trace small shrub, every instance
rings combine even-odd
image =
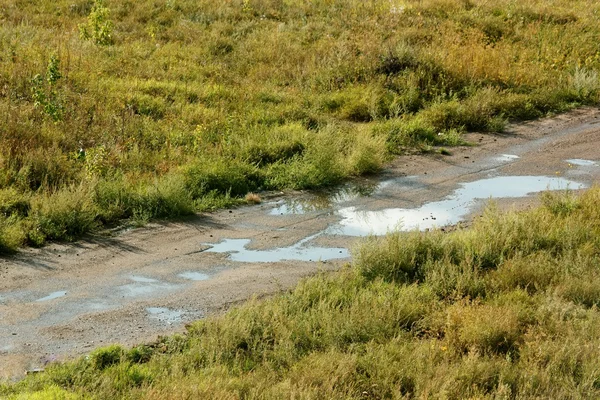
[[[386,146],[385,140],[383,136],[377,136],[371,135],[366,132],[357,132],[355,141],[352,146],[352,150],[347,158],[348,168],[354,175],[361,175],[377,173],[383,168],[385,162]]]
[[[90,364],[94,369],[99,370],[103,370],[107,368],[116,364],[120,363],[125,354],[124,349],[119,345],[111,345],[106,347],[101,348],[94,351],[89,355],[89,360]]]
[[[574,72],[571,79],[571,86],[578,97],[585,102],[589,101],[596,102],[598,101],[600,92],[600,77],[597,71],[577,67]]]
[[[0,254],[9,254],[13,253],[26,242],[26,234],[23,228],[22,222],[16,217],[6,217],[0,214]]]
[[[15,188],[8,188],[4,189],[0,189],[0,215],[7,217],[15,216],[20,217],[24,217],[29,214],[31,207],[29,196],[18,192]]]
[[[78,187],[72,187],[44,197],[36,198],[32,205],[32,214],[35,222],[39,228],[40,233],[50,240],[63,240],[72,241],[93,230],[97,227],[96,216],[96,208],[92,200],[92,195],[89,187],[80,186]]]
[[[492,278],[501,289],[506,290],[521,288],[532,294],[543,291],[554,282],[558,279],[560,268],[555,261],[549,259],[545,254],[535,254],[528,257],[518,257],[502,264],[492,275]]]
[[[184,173],[186,186],[191,194],[192,198],[196,199],[210,192],[214,191],[220,194],[229,194],[232,196],[242,196],[251,191],[262,187],[263,179],[257,168],[241,161],[233,160],[222,160],[202,159],[187,168]]]
[[[427,234],[419,232],[401,233],[390,233],[384,238],[370,238],[360,245],[354,254],[355,264],[364,276],[368,279],[382,278],[386,280],[401,282],[412,282],[422,277],[423,269],[426,264],[442,257],[445,249],[441,233]]]
[[[113,28],[113,24],[110,18],[110,11],[104,4],[104,0],[94,0],[94,3],[88,16],[86,24],[80,24],[79,27],[80,37],[84,40],[92,40],[95,44],[104,46],[113,44],[113,39],[112,34]]]
[[[541,196],[542,203],[552,214],[559,216],[566,216],[572,213],[581,206],[577,197],[572,192],[568,190],[564,192],[554,192],[546,191]]]
[[[149,362],[153,354],[153,351],[151,347],[144,345],[139,345],[132,348],[126,352],[126,359],[132,363],[136,363],[140,364]]]
[[[504,354],[518,351],[518,346],[522,339],[522,329],[517,315],[511,307],[499,307],[484,305],[458,304],[448,309],[448,317],[445,331],[446,339],[451,347],[460,354],[472,349],[483,353],[496,354],[494,353]]]
[[[600,279],[593,277],[571,277],[558,287],[558,291],[564,299],[589,308],[589,307],[600,306]]]

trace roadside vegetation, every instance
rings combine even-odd
[[[68,399],[73,398],[184,399],[287,398],[310,399],[490,398],[497,399],[528,398],[596,398],[600,397],[600,208],[600,188],[591,189],[577,198],[569,193],[544,193],[539,209],[506,213],[491,206],[468,228],[445,233],[441,231],[397,233],[364,241],[354,252],[354,263],[339,271],[309,278],[290,292],[251,302],[224,314],[193,323],[186,334],[164,337],[154,343],[127,349],[117,345],[102,348],[79,360],[50,366],[46,371],[14,384],[0,385],[0,395],[12,399]]]
[[[125,222],[142,223],[154,218],[169,218],[236,204],[250,191],[329,186],[351,176],[377,172],[393,154],[461,143],[462,131],[501,131],[507,121],[535,118],[585,104],[597,104],[600,90],[599,3],[585,0],[508,1],[458,0],[327,0],[315,1],[243,0],[213,1],[204,0],[134,1],[92,0],[22,1],[0,0],[0,254],[24,245],[41,246],[48,240],[73,240],[86,233]]]

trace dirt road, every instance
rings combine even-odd
[[[468,134],[465,138],[476,145],[450,149],[453,155],[430,154],[399,156],[380,177],[349,183],[335,190],[322,193],[289,193],[265,199],[262,204],[195,217],[179,222],[150,225],[144,228],[121,232],[111,237],[99,236],[73,244],[52,244],[42,249],[26,249],[14,257],[0,258],[0,377],[18,378],[27,369],[42,367],[48,362],[73,357],[109,343],[132,344],[155,339],[158,335],[181,331],[186,322],[217,312],[254,295],[270,294],[291,287],[300,279],[319,270],[333,269],[348,261],[353,243],[366,234],[382,234],[402,223],[403,228],[442,226],[466,220],[482,206],[482,198],[496,197],[504,208],[535,203],[535,196],[522,196],[548,189],[578,189],[588,187],[600,178],[600,109],[586,108],[553,118],[509,127],[506,133],[499,135]]]

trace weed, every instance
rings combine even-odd
[[[88,16],[86,24],[80,24],[79,26],[80,37],[85,40],[92,40],[95,44],[104,46],[113,44],[113,39],[112,34],[113,28],[113,24],[110,18],[110,11],[104,4],[104,0],[94,0],[94,3]]]

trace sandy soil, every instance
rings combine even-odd
[[[349,183],[335,190],[319,193],[270,194],[262,204],[198,216],[178,222],[151,224],[144,228],[91,237],[74,244],[52,244],[42,249],[27,249],[12,257],[0,259],[0,377],[17,379],[28,369],[39,368],[52,361],[74,357],[110,343],[132,344],[154,340],[160,335],[183,331],[185,323],[223,310],[253,296],[263,296],[293,287],[301,278],[321,270],[332,270],[349,261],[348,257],[319,262],[318,247],[342,258],[359,238],[338,233],[334,228],[341,223],[341,210],[353,209],[367,211],[401,208],[411,209],[447,198],[465,183],[493,177],[530,175],[565,178],[590,187],[600,176],[600,109],[586,108],[544,120],[512,126],[504,134],[467,134],[466,139],[474,144],[450,149],[453,155],[429,154],[399,156],[381,176]],[[246,248],[252,257],[271,257],[275,248],[293,259],[300,249],[311,261],[240,262],[232,260],[229,253],[210,252],[211,246],[225,239],[249,239]],[[536,202],[536,196],[519,199],[499,199],[501,207],[524,207]],[[470,205],[473,215],[482,206]],[[570,159],[598,161],[570,163]]]

